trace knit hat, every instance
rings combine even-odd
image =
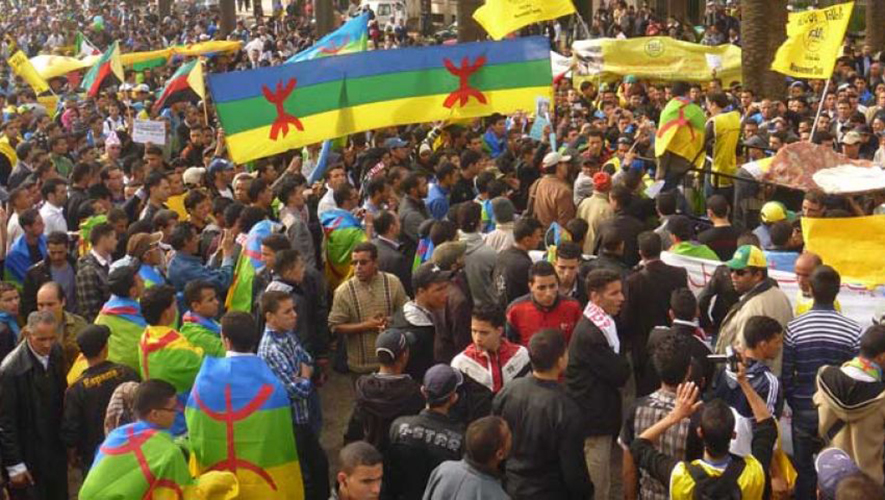
[[[610,175],[606,172],[597,172],[593,177],[594,190],[596,191],[603,192],[607,191],[611,188],[611,184],[612,180]]]
[[[431,261],[439,266],[442,270],[450,270],[466,252],[466,244],[463,242],[447,242],[440,245],[434,249]]]
[[[116,145],[117,146],[121,146],[121,141],[115,131],[111,131],[105,140],[105,148],[108,149],[112,146]]]
[[[508,223],[514,221],[515,208],[512,202],[508,199],[504,197],[496,197],[491,202],[492,212],[497,223]]]

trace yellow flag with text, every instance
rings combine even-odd
[[[771,69],[792,77],[816,79],[828,79],[832,75],[854,7],[854,2],[847,2],[822,9],[812,10],[790,14],[787,27],[787,39],[778,50],[772,64]]]
[[[49,85],[37,72],[30,62],[26,55],[20,50],[9,57],[7,62],[14,73],[24,79],[38,94],[49,90]]]
[[[840,218],[802,218],[802,229],[805,242],[805,250],[818,254],[826,264],[831,266],[839,272],[843,282],[859,283],[871,287],[885,285],[885,268],[882,264],[881,257],[885,251],[885,215],[873,215],[864,217]]]
[[[473,17],[489,34],[492,39],[500,40],[509,34],[523,27],[531,24],[549,20],[575,13],[575,8],[572,0],[486,0],[485,4],[474,12]]]

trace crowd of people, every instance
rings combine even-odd
[[[848,40],[827,94],[822,80],[791,81],[780,99],[762,99],[736,82],[648,83],[628,74],[615,83],[557,81],[548,133],[530,136],[534,117],[524,113],[451,123],[424,123],[351,135],[324,160],[319,144],[241,165],[230,161],[213,105],[186,101],[155,108],[157,93],[183,60],[151,68],[126,68],[125,81],[92,97],[77,92],[76,74],[50,79],[59,107],[51,110],[6,64],[0,70],[0,199],[0,249],[6,281],[0,282],[0,442],[5,496],[46,500],[79,498],[136,498],[154,491],[150,467],[144,485],[112,462],[115,449],[140,434],[171,463],[179,483],[190,481],[185,454],[198,464],[214,444],[195,432],[192,408],[213,399],[196,389],[210,373],[244,391],[270,381],[269,401],[282,401],[285,425],[264,430],[289,442],[263,441],[260,448],[271,455],[295,449],[300,476],[291,498],[323,499],[596,498],[746,498],[885,498],[885,323],[866,327],[840,312],[841,275],[817,255],[805,250],[800,219],[855,217],[884,212],[880,195],[841,197],[759,183],[742,166],[798,141],[810,141],[852,158],[885,163],[885,78],[881,56]],[[2,19],[4,57],[19,49],[30,55],[68,51],[81,31],[101,50],[117,40],[125,53],[222,38],[218,13],[185,3],[161,20],[155,7],[112,3],[15,3]],[[293,1],[239,22],[227,37],[244,41],[242,50],[209,57],[207,72],[226,72],[281,64],[316,41],[312,2]],[[649,8],[617,2],[597,10],[589,32],[617,38],[660,34],[711,44],[740,43],[739,5],[713,6],[702,38],[676,24],[663,25]],[[656,158],[655,143],[663,109],[675,100],[705,112],[705,169],[670,151]],[[329,377],[349,377],[354,396],[337,461],[319,442],[326,429],[322,400]],[[374,24],[373,50],[427,42],[404,28]],[[665,263],[665,254],[706,260],[715,270],[699,292],[684,268]],[[133,119],[162,120],[167,131],[164,145],[133,142]],[[794,272],[800,291],[790,298],[769,275],[770,270]],[[341,11],[342,18],[362,11],[355,0]],[[106,484],[127,489],[111,497]],[[308,183],[319,167],[322,181]]]

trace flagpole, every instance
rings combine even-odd
[[[209,120],[208,107],[207,99],[204,94],[203,100],[204,118],[206,126],[210,126]],[[204,71],[205,69],[203,66],[204,60],[201,55],[198,59],[198,63],[201,67],[201,71]],[[204,93],[205,95],[205,90]]]
[[[827,79],[821,96],[820,101],[816,115],[814,120],[809,139],[809,142],[813,141],[814,136],[816,131],[819,118],[821,114],[832,78],[832,77]]]

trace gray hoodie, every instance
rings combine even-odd
[[[465,272],[473,301],[475,306],[490,304],[497,304],[497,296],[492,277],[497,260],[497,252],[485,243],[480,233],[465,233],[459,230],[459,241],[466,243],[465,264]]]

